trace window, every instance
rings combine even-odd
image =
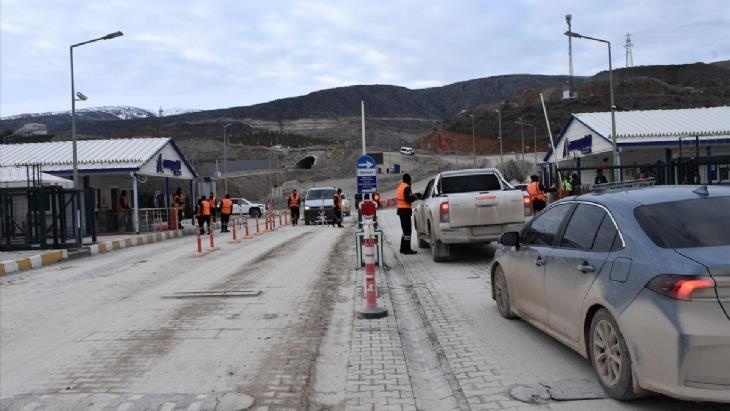
[[[622,243],[616,227],[610,216],[607,213],[604,217],[603,221],[599,227],[592,249],[595,251],[614,251],[619,249],[622,247]]]
[[[327,199],[331,199],[335,193],[335,189],[312,189],[307,192],[307,200]]]
[[[524,230],[524,235],[521,242],[525,244],[529,244],[537,246],[552,246],[556,236],[565,217],[572,208],[572,203],[564,203],[553,207],[547,210],[542,214],[536,217],[533,220],[530,226]]]
[[[602,208],[596,206],[585,204],[579,204],[575,210],[567,226],[561,242],[561,247],[571,248],[581,250],[591,250],[599,228],[607,214]]]
[[[484,191],[493,191],[502,189],[499,179],[496,174],[479,174],[444,177],[440,182],[443,194]]]
[[[730,197],[710,197],[646,205],[638,207],[634,210],[634,214],[640,226],[657,246],[664,248],[679,248],[725,246],[730,245],[730,218],[728,218],[730,207]]]
[[[430,194],[433,187],[434,181],[434,179],[431,179],[428,183],[423,193],[423,197],[424,199],[430,197]]]

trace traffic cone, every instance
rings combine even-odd
[[[377,305],[377,297],[375,273],[375,257],[374,244],[372,240],[367,239],[363,248],[363,254],[365,261],[365,301],[363,306],[359,313],[361,318],[369,319],[380,318],[387,316],[388,310]]]

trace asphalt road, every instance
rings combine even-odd
[[[396,253],[401,232],[393,209],[380,212],[380,221],[385,237],[385,266],[379,270],[380,303],[389,310],[389,317],[376,320],[360,320],[356,314],[362,303],[362,270],[355,269],[354,220],[348,218],[344,229],[316,226],[287,226],[238,243],[229,243],[230,236],[218,238],[219,250],[194,258],[195,238],[184,238],[116,251],[0,278],[0,408],[14,410],[51,409],[129,410],[134,409],[294,409],[606,409],[721,409],[718,405],[686,403],[659,396],[625,404],[604,398],[587,360],[522,321],[501,319],[491,299],[486,269],[495,249],[488,246],[460,248],[453,262],[434,264],[427,249],[408,257]]]

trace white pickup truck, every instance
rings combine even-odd
[[[420,199],[414,203],[415,230],[419,247],[426,248],[430,246],[434,261],[438,262],[449,258],[451,244],[468,243],[486,243],[498,240],[502,233],[512,231],[519,231],[532,214],[529,199],[525,200],[524,193],[508,184],[497,169],[490,168],[441,172],[430,180]]]

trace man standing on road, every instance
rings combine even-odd
[[[172,198],[172,202],[177,212],[177,216],[178,228],[181,229],[183,228],[182,223],[183,215],[185,204],[185,197],[180,187],[178,187],[175,193]]]
[[[343,227],[341,223],[342,223],[341,197],[342,193],[342,189],[338,188],[336,192],[334,193],[333,198],[333,212],[334,210],[333,228],[337,223],[337,227]]]
[[[402,176],[403,181],[396,190],[397,215],[399,216],[403,234],[402,235],[400,249],[400,253],[405,254],[416,254],[416,251],[411,248],[411,240],[412,228],[411,215],[412,217],[411,203],[417,199],[411,190],[411,176],[407,173]]]
[[[213,223],[217,222],[216,221],[216,199],[215,195],[212,191],[207,200],[209,204],[210,210],[210,215]]]
[[[231,199],[229,194],[225,194],[224,198],[221,202],[220,210],[221,220],[221,233],[225,232],[229,232],[228,228],[228,224],[232,210],[233,203]]]
[[[527,186],[527,192],[529,196],[534,214],[542,210],[546,207],[547,199],[544,186],[539,182],[539,175],[531,175],[531,182]]]
[[[201,236],[202,235],[205,234],[204,226],[207,222],[208,230],[209,235],[211,231],[211,218],[211,210],[210,205],[206,197],[203,195],[198,201],[195,214],[197,218]]]
[[[292,192],[288,198],[288,205],[290,209],[292,225],[297,225],[300,213],[300,209],[301,199],[296,189],[293,189]]]

